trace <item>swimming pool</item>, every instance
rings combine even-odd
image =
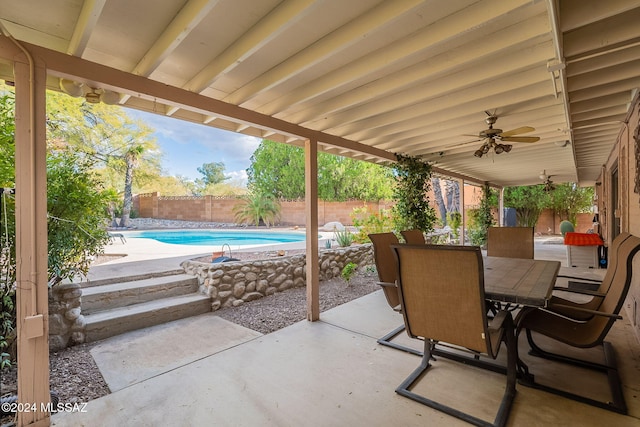
[[[219,246],[224,244],[228,244],[232,246],[241,246],[301,242],[305,241],[305,232],[254,231],[197,230],[146,230],[144,231],[129,231],[122,234],[127,238],[146,238],[169,244],[200,246]]]

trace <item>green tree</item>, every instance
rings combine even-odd
[[[504,193],[504,206],[516,209],[516,218],[518,226],[535,227],[542,210],[550,205],[550,197],[548,193],[544,191],[544,185],[535,185],[531,186],[506,187]]]
[[[108,186],[122,189],[123,199],[121,226],[128,226],[132,200],[133,186],[136,181],[141,183],[160,174],[160,153],[151,129],[142,122],[132,120],[121,107],[101,103],[92,104],[58,93],[48,93],[47,104],[49,118],[49,138],[58,146],[68,145],[90,159],[98,160],[103,166],[100,176]]]
[[[303,150],[298,147],[267,140],[263,140],[251,157],[251,164],[247,171],[248,187],[252,192],[270,194],[281,199],[296,199],[303,198],[305,194],[305,185],[304,176],[305,170]]]
[[[392,197],[393,172],[390,168],[370,163],[324,153],[318,153],[318,197],[323,200],[330,201],[343,201],[351,199],[368,200],[375,201]],[[304,164],[304,150],[298,147],[266,140],[264,139],[251,158],[251,165],[247,170],[249,188],[254,191],[272,194],[277,198],[290,199],[299,199],[305,197]]]
[[[574,183],[563,183],[556,185],[556,189],[550,192],[550,206],[561,220],[568,220],[575,226],[577,223],[577,217],[578,213],[582,213],[589,212],[593,204],[594,191],[593,187],[579,187]]]
[[[224,176],[225,166],[223,162],[213,162],[209,163],[205,163],[200,167],[197,168],[198,172],[203,175],[203,179],[202,179],[204,186],[211,184],[215,184],[222,183],[229,178]]]
[[[93,166],[91,161],[66,150],[64,151],[50,151],[47,160],[47,180],[48,244],[49,282],[50,286],[56,285],[63,280],[86,275],[93,258],[101,253],[109,238],[105,225],[108,218],[107,207],[112,200],[112,193],[106,190],[101,190],[101,185],[92,170]]]
[[[0,302],[1,306],[0,313],[0,369],[10,366],[11,360],[10,355],[15,334],[14,332],[16,315],[15,308],[15,215],[14,198],[7,192],[2,191],[0,195]],[[11,93],[0,94],[0,188],[12,188],[15,182],[14,163],[14,133],[15,129],[14,112],[14,99]]]
[[[48,140],[47,167],[47,199],[48,277],[49,286],[53,286],[65,279],[72,279],[79,275],[86,275],[92,258],[101,253],[108,240],[108,235],[104,226],[107,218],[107,206],[110,201],[110,191],[103,190],[93,171],[93,165],[89,159],[69,150],[60,139]],[[2,244],[0,255],[0,297],[2,304],[0,315],[0,349],[2,353],[2,367],[8,364],[8,354],[5,350],[12,346],[13,328],[15,324],[15,199],[4,191],[0,215],[0,240]],[[0,183],[4,189],[15,186],[15,129],[13,93],[8,92],[0,96]]]
[[[398,160],[394,167],[396,174],[396,183],[394,187],[394,199],[396,203],[393,209],[397,230],[412,229],[419,229],[425,232],[433,231],[433,225],[436,220],[436,214],[429,201],[428,193],[431,187],[431,166],[419,159],[405,156],[397,155]]]

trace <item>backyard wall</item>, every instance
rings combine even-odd
[[[138,195],[134,197],[134,207],[139,217],[172,220],[229,223],[235,223],[233,208],[238,202],[238,198],[230,197],[204,196],[200,197],[190,196],[162,196],[157,192]],[[393,206],[391,201],[370,202],[355,201],[333,202],[319,201],[318,206],[319,225],[337,221],[345,225],[352,225],[351,214],[355,208],[366,206],[373,212],[377,212],[382,209],[389,209]],[[305,224],[305,205],[303,200],[281,201],[281,217],[279,225],[293,226]],[[538,234],[559,234],[559,224],[562,220],[554,214],[552,210],[543,210],[535,230]],[[477,207],[481,193],[477,187],[465,188],[465,209]],[[576,232],[586,232],[593,227],[592,219],[594,214],[578,214]]]
[[[233,211],[234,206],[238,204],[239,199],[235,197],[201,196],[176,196],[166,197],[154,192],[134,196],[134,207],[139,217],[175,220],[229,223],[235,223]],[[387,209],[391,207],[391,202],[365,202],[357,200],[352,201],[336,202],[318,201],[319,224],[337,221],[345,225],[352,225],[351,214],[354,208],[365,206],[376,213],[381,209]],[[305,224],[305,204],[304,200],[281,201],[281,214],[279,225],[295,226]]]
[[[554,214],[553,210],[547,209],[542,211],[535,228],[535,232],[538,234],[560,234],[560,227],[559,225],[562,220],[561,218]],[[575,232],[585,233],[592,229],[593,229],[593,214],[590,213],[577,214],[577,223],[575,227]]]

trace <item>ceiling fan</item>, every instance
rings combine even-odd
[[[553,175],[548,175],[546,174],[546,170],[542,170],[544,171],[541,171],[539,177],[543,182],[544,188],[542,189],[546,192],[549,192],[555,190],[555,186],[553,185],[553,181],[551,181],[551,176]]]
[[[474,156],[480,158],[492,149],[498,154],[511,151],[513,145],[507,144],[503,144],[503,142],[518,142],[531,143],[539,141],[540,137],[524,136],[515,136],[536,130],[532,127],[526,126],[506,131],[499,129],[493,127],[498,118],[495,114],[485,111],[487,115],[485,121],[490,128],[482,131],[478,134],[479,140],[484,140],[482,146],[474,152]]]

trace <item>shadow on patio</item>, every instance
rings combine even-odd
[[[402,318],[389,307],[379,291],[323,313],[319,322],[303,321],[268,335],[248,336],[244,342],[224,346],[214,345],[204,350],[205,356],[180,366],[174,366],[87,404],[84,413],[60,413],[51,417],[54,426],[88,425],[116,426],[195,425],[275,425],[317,426],[324,425],[432,425],[463,426],[468,424],[398,395],[393,391],[418,364],[421,359],[410,354],[378,345],[375,340],[402,322]],[[640,355],[640,347],[623,312],[624,320],[616,322],[608,337],[615,348],[629,414],[624,416],[519,385],[508,425],[546,426],[595,425],[637,426],[640,422],[640,370],[635,362]],[[418,390],[484,419],[492,420],[502,395],[505,379],[500,375],[439,358],[427,378],[418,385]],[[563,379],[570,382],[572,388],[595,398],[608,399],[607,377],[535,359],[527,355],[526,339],[521,335],[519,342],[522,356],[538,379],[548,378],[558,386]],[[544,245],[537,242],[535,258],[566,260],[564,245]],[[422,343],[402,335],[396,339],[420,349]],[[171,356],[177,343],[169,340],[163,344],[163,350]],[[223,328],[232,328],[236,325],[213,322]],[[601,274],[602,270],[590,270],[591,275]]]

